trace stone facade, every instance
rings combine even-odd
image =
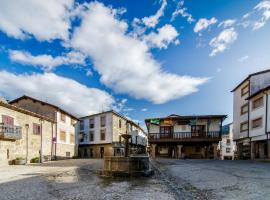
[[[68,158],[76,156],[77,150],[77,146],[75,136],[75,125],[77,121],[77,118],[58,107],[54,105],[27,96],[23,96],[10,102],[11,104],[41,115],[45,116],[56,122],[53,138],[54,142],[54,157],[61,159],[64,158]]]
[[[0,138],[0,163],[6,164],[10,161],[18,157],[27,158],[28,163],[32,158],[40,157],[40,149],[44,159],[51,159],[53,152],[53,146],[52,142],[53,130],[55,130],[55,123],[51,120],[47,119],[42,116],[35,114],[8,104],[0,102],[0,122],[3,122],[3,116],[8,116],[14,119],[14,126],[21,128],[21,139],[10,139],[3,137]],[[34,134],[34,124],[38,124],[41,128],[42,137],[41,139],[41,135]]]
[[[120,136],[127,133],[132,135],[132,139],[130,139],[130,144],[135,148],[140,146],[141,150],[145,151],[147,143],[147,136],[143,129],[137,124],[129,120],[123,116],[119,114],[114,111],[109,111],[80,118],[80,123],[77,124],[76,133],[77,140],[79,144],[79,151],[78,153],[80,157],[102,157],[99,155],[104,154],[105,156],[116,155],[123,155],[124,149],[123,138]],[[101,152],[104,151],[104,153]]]

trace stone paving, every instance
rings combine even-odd
[[[169,190],[164,183],[157,175],[155,175],[149,178],[132,178],[128,179],[120,178],[102,178],[96,175],[96,170],[101,168],[102,164],[102,160],[98,159],[80,159],[76,160],[70,160],[51,162],[45,163],[41,165],[21,166],[0,166],[0,200],[29,199],[37,200],[53,199],[66,199],[64,200],[73,199],[132,199],[136,200],[149,199],[175,199],[174,193]]]
[[[0,166],[0,200],[26,199],[41,200],[50,199],[54,200],[59,199],[63,199],[67,200],[74,199],[124,199],[133,200],[156,199],[160,200],[181,199],[235,199],[239,200],[258,199],[270,199],[270,163],[266,163],[253,161],[228,161],[206,160],[184,160],[162,159],[156,159],[152,161],[153,167],[157,170],[154,176],[146,178],[102,178],[96,175],[96,170],[102,168],[102,160],[98,159],[80,159],[51,162],[45,163],[41,165],[15,166]]]
[[[253,199],[260,200],[266,200],[270,199],[270,163],[267,163],[255,161],[238,161],[204,160],[183,160],[161,159],[156,159],[154,162],[157,167],[178,191],[180,190],[185,199],[219,199],[234,200],[232,199],[243,200]]]

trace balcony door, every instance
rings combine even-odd
[[[191,128],[192,137],[201,137],[205,136],[206,126],[204,125],[192,125]]]
[[[172,138],[173,131],[173,127],[171,126],[161,126],[160,129],[160,138]]]

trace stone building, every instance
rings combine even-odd
[[[236,149],[236,144],[233,140],[233,124],[231,123],[224,126],[223,125],[222,131],[222,135],[221,140],[219,143],[218,149],[219,151],[219,155],[221,160],[234,160],[234,156]]]
[[[76,134],[79,145],[79,151],[78,153],[80,157],[86,157],[101,158],[105,156],[122,156],[124,152],[124,148],[123,139],[121,136],[123,134],[129,134],[132,136],[130,140],[131,150],[133,147],[140,151],[145,152],[146,147],[147,143],[147,136],[144,130],[137,124],[118,113],[112,110],[80,118],[77,128]]]
[[[237,145],[237,154],[240,159],[270,158],[270,150],[269,135],[270,131],[269,104],[270,71],[270,70],[265,70],[255,73],[251,74],[238,85],[233,89],[234,100],[233,115],[234,139]]]
[[[161,157],[180,158],[218,158],[217,151],[217,146],[221,138],[221,131],[222,123],[226,116],[224,115],[216,115],[194,116],[182,116],[173,114],[167,117],[147,119],[145,121],[148,131],[148,140],[150,147],[151,155],[153,158],[157,156]]]
[[[46,117],[15,106],[1,100],[0,103],[0,164],[7,164],[11,161],[19,157],[25,158],[29,163],[32,158],[40,157],[44,160],[50,160],[53,155],[53,142],[52,144],[53,131],[56,125],[54,121]]]
[[[54,134],[52,139],[54,144],[54,156],[58,159],[65,158],[69,158],[77,154],[77,147],[75,143],[75,125],[77,122],[77,118],[73,115],[58,107],[58,106],[51,104],[25,95],[21,97],[13,100],[8,103],[24,109],[44,116],[56,122],[56,126],[54,128]]]

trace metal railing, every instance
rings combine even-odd
[[[0,123],[0,138],[13,140],[17,140],[22,139],[22,130],[21,126],[7,125],[6,125],[2,123]]]
[[[184,139],[211,139],[220,138],[220,131],[211,131],[207,132],[182,132],[164,133],[150,133],[148,134],[149,138],[149,140],[169,139],[177,139],[175,140]]]

